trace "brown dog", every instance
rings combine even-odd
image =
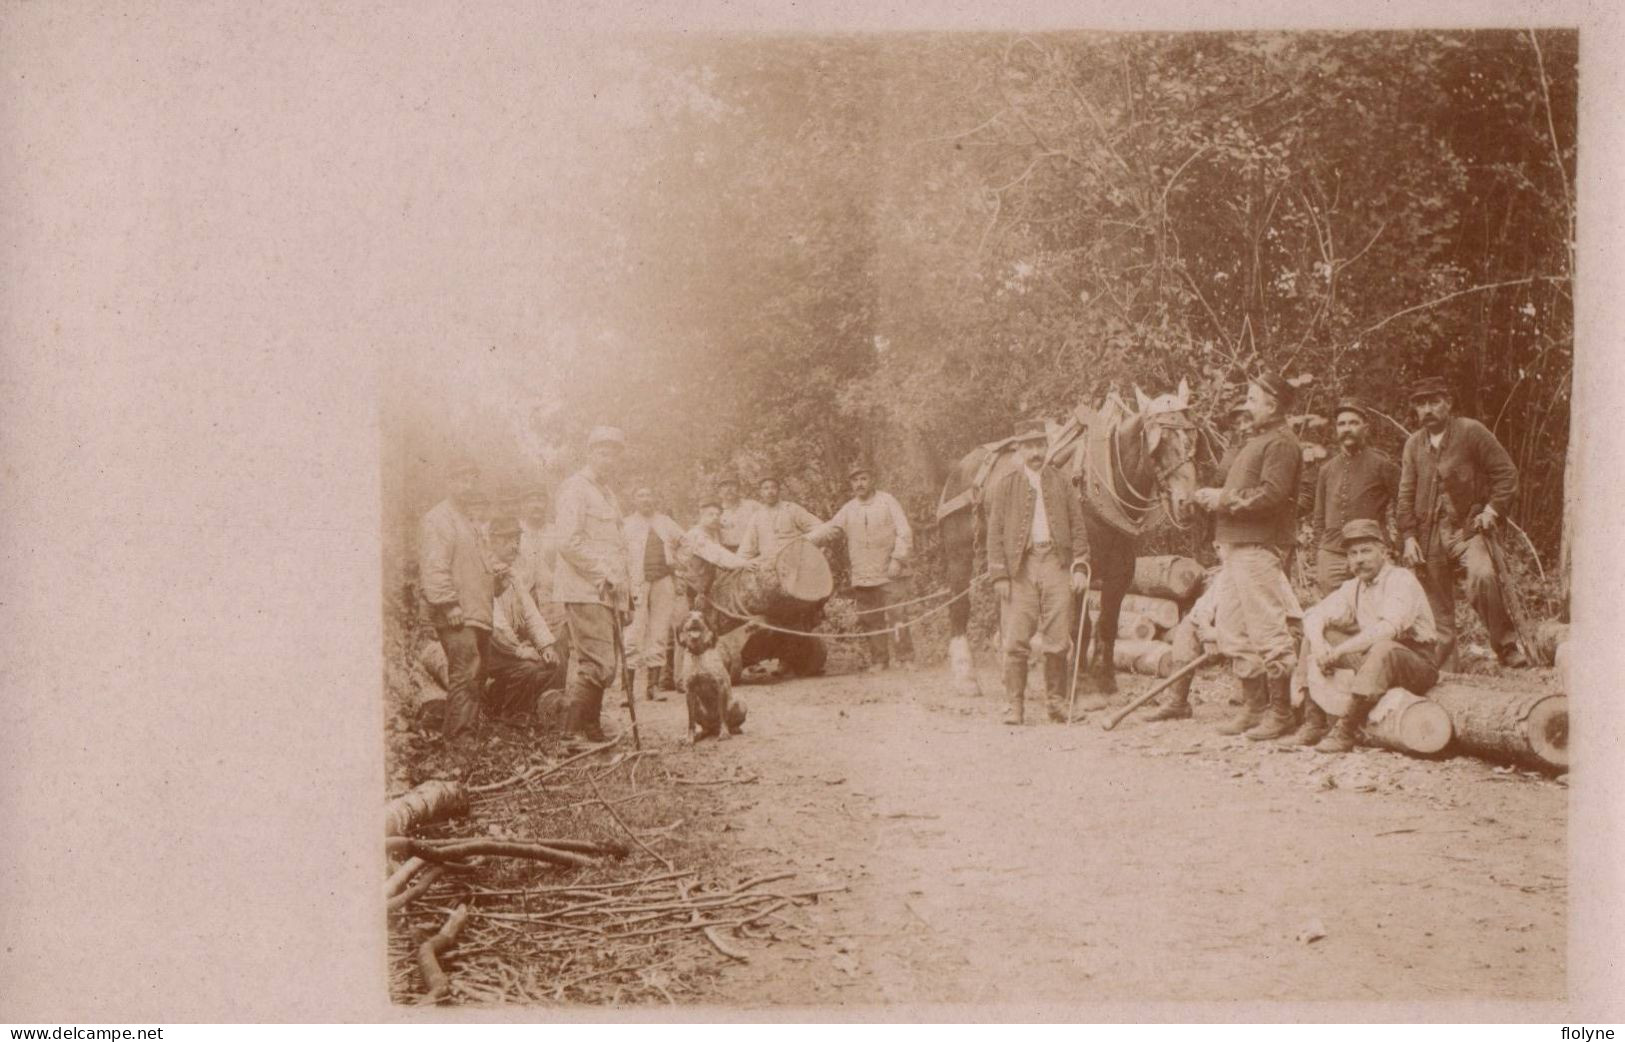
[[[691,743],[706,737],[726,738],[741,731],[746,715],[744,703],[733,698],[729,673],[716,646],[716,637],[699,611],[691,611],[677,630],[677,643],[687,657],[682,672],[688,711],[688,736]]]

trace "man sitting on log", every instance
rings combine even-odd
[[[1344,753],[1352,749],[1373,706],[1390,688],[1398,686],[1422,696],[1436,684],[1439,674],[1433,657],[1437,631],[1426,594],[1414,573],[1389,561],[1381,525],[1371,519],[1357,519],[1344,525],[1341,539],[1353,576],[1306,613],[1303,657],[1311,668],[1328,675],[1339,666],[1355,669],[1349,706],[1328,734],[1328,716],[1312,697],[1306,700],[1305,722],[1293,740],[1296,745],[1314,746],[1317,752]]]
[[[714,633],[721,633],[722,627],[710,597],[719,569],[734,570],[750,566],[751,562],[726,548],[721,542],[723,506],[717,499],[708,499],[701,503],[698,523],[686,532],[677,550],[677,572],[684,586],[692,610],[701,612],[708,628]]]
[[[845,536],[850,569],[850,581],[859,616],[859,629],[873,632],[868,641],[871,671],[890,668],[892,634],[884,631],[895,623],[888,608],[891,584],[899,579],[912,546],[912,530],[905,512],[893,495],[876,489],[871,469],[859,463],[848,471],[854,497],[844,504],[830,521],[808,535],[817,542],[839,530]],[[896,626],[899,660],[910,660],[914,651],[908,629]]]
[[[545,692],[563,687],[563,672],[554,634],[536,606],[523,576],[513,569],[520,552],[521,528],[518,520],[501,517],[491,524],[490,545],[496,571],[488,670],[490,683],[485,693],[485,706],[495,717],[530,717]]]
[[[759,559],[771,563],[784,545],[792,539],[809,533],[821,524],[820,519],[798,504],[780,498],[780,484],[777,478],[769,476],[759,480],[758,492],[762,499],[760,509],[754,511],[746,524],[744,536],[737,552],[746,559]]]

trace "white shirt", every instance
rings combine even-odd
[[[1447,430],[1442,430],[1437,433],[1429,433],[1428,439],[1433,449],[1438,450],[1441,446]]]
[[[1433,644],[1437,638],[1435,622],[1427,597],[1418,579],[1410,569],[1397,567],[1391,562],[1385,562],[1376,577],[1369,582],[1357,577],[1349,579],[1310,611],[1326,626],[1362,634],[1375,632],[1379,639],[1394,639],[1425,645]]]
[[[1051,542],[1050,528],[1045,505],[1042,494],[1041,472],[1023,465],[1022,470],[1037,494],[1030,535],[1030,544],[1035,545]]]

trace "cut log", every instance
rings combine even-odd
[[[1167,598],[1143,596],[1130,593],[1124,596],[1119,620],[1127,614],[1147,617],[1158,629],[1165,630],[1177,625],[1181,616],[1179,604]],[[1098,613],[1100,606],[1101,591],[1089,590],[1087,604],[1092,612]]]
[[[1364,735],[1367,743],[1396,751],[1424,756],[1437,754],[1449,746],[1453,733],[1451,717],[1438,704],[1400,687],[1393,687],[1378,701],[1367,720]]]
[[[1172,555],[1137,558],[1130,586],[1130,593],[1184,602],[1193,598],[1202,586],[1205,574],[1199,563],[1187,557]]]
[[[1124,612],[1120,615],[1118,631],[1118,640],[1155,641],[1159,632],[1155,623],[1146,616]]]
[[[770,566],[737,569],[720,573],[712,586],[711,598],[719,608],[735,616],[761,616],[778,625],[789,619],[804,620],[807,615],[815,613],[833,593],[833,577],[822,551],[807,539],[794,539],[781,548]]]
[[[1504,678],[1446,674],[1427,695],[1450,715],[1458,749],[1479,757],[1548,770],[1566,770],[1569,765],[1567,695]]]
[[[462,783],[442,780],[431,780],[390,801],[385,810],[385,836],[403,836],[415,827],[466,814],[469,809],[469,794]]]
[[[1170,644],[1157,641],[1131,640],[1118,640],[1114,646],[1114,669],[1146,676],[1166,677],[1173,672],[1173,650]]]

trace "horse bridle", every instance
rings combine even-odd
[[[1189,439],[1193,443],[1186,454],[1165,468],[1154,473],[1151,494],[1134,487],[1121,459],[1121,450],[1117,440],[1113,435],[1111,444],[1115,468],[1122,477],[1125,489],[1139,501],[1138,505],[1131,504],[1118,495],[1110,478],[1101,483],[1108,493],[1126,513],[1137,516],[1142,522],[1156,505],[1162,505],[1170,524],[1181,530],[1190,527],[1178,521],[1173,508],[1171,491],[1166,484],[1166,478],[1187,464],[1195,462],[1198,450],[1195,445],[1200,439]],[[1200,426],[1187,418],[1175,419],[1165,413],[1150,418],[1141,428],[1140,436],[1143,445],[1147,427],[1153,424],[1165,430],[1200,431]]]

